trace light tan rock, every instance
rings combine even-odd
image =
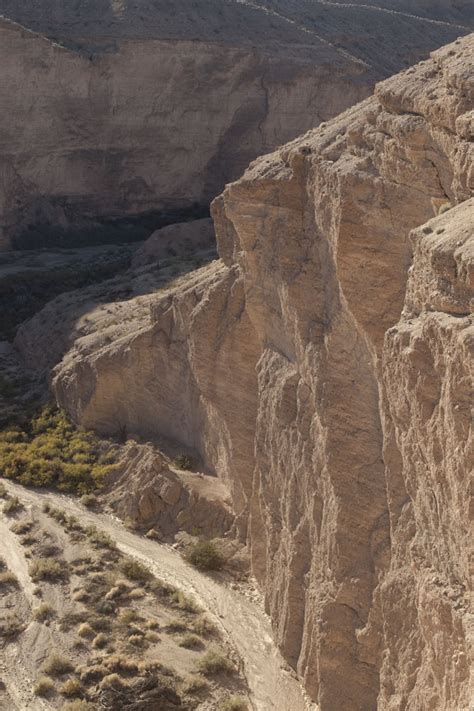
[[[375,81],[393,73],[474,26],[468,5],[451,12],[439,7],[423,11],[424,17],[345,4],[303,2],[236,2],[180,0],[100,2],[0,0],[0,21],[0,104],[7,109],[0,114],[0,250],[15,245],[41,246],[54,235],[66,243],[78,237],[98,241],[134,232],[133,223],[119,233],[116,221],[134,215],[150,219],[150,213],[180,211],[195,204],[207,206],[228,181],[236,179],[252,159],[330,118],[370,94]]]
[[[232,512],[228,491],[224,485],[213,477],[200,474],[183,472],[173,467],[169,460],[154,446],[129,442],[123,449],[114,473],[108,482],[104,497],[122,518],[143,529],[157,527],[163,537],[172,538],[178,531],[183,530],[193,534],[198,530],[203,534],[209,536],[223,535],[231,529],[234,518]]]
[[[402,702],[409,708],[467,709],[473,696],[468,679],[472,668],[474,631],[469,600],[471,576],[468,563],[472,550],[472,523],[470,482],[474,465],[472,430],[474,330],[471,314],[474,296],[474,200],[469,200],[413,233],[414,261],[409,280],[404,314],[400,322],[387,332],[383,355],[384,415],[383,420],[388,502],[391,522],[391,565],[381,587],[384,625],[384,654],[381,672],[380,707],[397,710]]]
[[[468,323],[469,276],[472,272],[473,146],[468,130],[474,103],[474,35],[437,51],[430,60],[377,86],[375,96],[256,163],[213,204],[220,260],[151,296],[141,308],[134,298],[125,307],[141,321],[126,321],[107,344],[95,322],[84,336],[57,351],[52,390],[77,421],[107,433],[121,427],[147,435],[164,435],[196,450],[210,470],[229,486],[241,536],[246,539],[280,647],[323,711],[359,711],[427,707],[443,711],[467,708],[469,691],[466,670],[468,650],[464,592],[469,586],[466,563],[468,459],[467,416],[470,333]],[[39,349],[42,313],[22,330],[18,345],[31,360]],[[431,221],[445,202],[459,205]]]
[[[192,256],[199,250],[208,249],[215,246],[215,233],[212,219],[209,218],[190,222],[178,223],[173,224],[156,231],[145,242],[135,254],[132,261],[134,267],[143,266],[171,256]]]

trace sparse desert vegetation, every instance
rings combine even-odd
[[[12,496],[7,498],[3,506],[3,512],[8,515],[13,514],[21,510],[23,507],[18,497]]]
[[[45,676],[38,679],[34,687],[34,695],[41,697],[45,697],[53,691],[55,687],[54,683],[50,677]]]
[[[186,559],[194,566],[198,569],[204,571],[217,571],[223,568],[225,560],[221,552],[213,541],[204,540],[200,540],[190,546],[186,553]]]
[[[199,660],[197,663],[197,670],[207,676],[213,676],[219,674],[234,674],[236,670],[234,665],[227,657],[223,655],[221,651],[215,648],[211,648]]]
[[[28,574],[36,586],[33,593],[39,600],[30,607],[23,602],[22,585],[0,558],[0,585],[8,595],[16,596],[19,613],[0,620],[0,644],[21,644],[23,633],[31,622],[44,626],[41,634],[49,634],[54,643],[38,665],[31,687],[34,695],[48,700],[54,707],[79,710],[96,707],[99,698],[110,709],[121,708],[127,700],[153,699],[156,709],[169,702],[194,709],[194,699],[205,700],[214,708],[220,708],[237,686],[245,689],[232,656],[214,624],[191,596],[154,576],[147,566],[136,558],[122,554],[108,534],[65,509],[49,504],[27,509],[9,525],[10,532],[28,560]],[[26,547],[23,542],[26,536],[31,537]]]

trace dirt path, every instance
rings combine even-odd
[[[300,685],[285,663],[274,643],[269,620],[261,608],[242,594],[203,574],[188,565],[174,549],[147,539],[126,530],[120,522],[107,515],[91,513],[74,500],[64,495],[35,492],[9,482],[7,485],[11,492],[19,496],[25,504],[40,505],[46,501],[77,516],[82,523],[91,523],[111,535],[122,552],[137,557],[159,577],[194,596],[200,605],[216,618],[218,623],[230,640],[243,661],[243,672],[248,683],[255,711],[316,711],[317,707],[306,700]]]

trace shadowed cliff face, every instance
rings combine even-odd
[[[145,299],[125,302],[119,325],[104,338],[105,305],[91,306],[87,325],[73,316],[84,305],[80,293],[69,301],[68,326],[56,323],[65,306],[58,301],[22,328],[16,341],[26,360],[53,367],[52,386],[57,398],[77,421],[106,433],[125,426],[128,432],[164,435],[195,449],[231,490],[241,536],[250,546],[254,572],[263,590],[278,643],[323,711],[414,708],[459,709],[469,707],[467,593],[468,382],[473,335],[469,307],[472,287],[474,35],[435,52],[431,59],[377,86],[375,96],[256,163],[213,204],[220,259]]]
[[[0,60],[2,67],[0,102],[9,109],[0,116],[0,248],[42,246],[55,234],[60,242],[75,244],[87,233],[91,243],[107,242],[117,221],[135,215],[144,222],[157,213],[206,207],[228,182],[238,178],[251,160],[332,117],[370,94],[376,81],[425,56],[432,49],[466,32],[473,21],[467,6],[448,13],[439,4],[431,12],[392,11],[393,2],[382,8],[322,2],[224,2],[220,0],[132,3],[125,0],[94,2],[0,2]],[[143,236],[140,229],[130,230],[131,238]]]

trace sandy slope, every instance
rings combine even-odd
[[[316,708],[306,701],[298,683],[286,666],[273,641],[269,621],[261,607],[240,593],[193,569],[172,548],[146,539],[126,530],[119,522],[104,514],[95,514],[85,509],[75,501],[64,495],[31,491],[9,482],[8,487],[11,492],[19,496],[26,506],[39,505],[47,501],[75,515],[84,523],[92,523],[100,529],[109,533],[123,552],[137,557],[150,567],[156,575],[194,596],[202,607],[211,615],[217,618],[219,624],[243,660],[245,676],[251,692],[254,709],[264,711],[303,711]],[[24,580],[23,560],[11,552],[7,562],[23,584]],[[6,558],[5,543],[11,539],[4,535],[8,529],[2,524],[0,550]],[[22,699],[22,688],[14,689],[9,687],[9,693],[17,699]],[[48,708],[42,701],[28,705],[29,710]],[[13,658],[4,660],[10,668]],[[23,687],[24,680],[18,679]]]

